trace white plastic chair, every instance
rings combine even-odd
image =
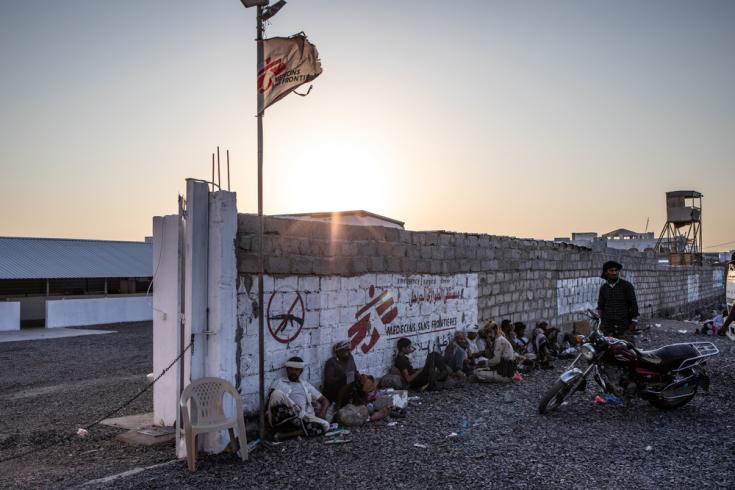
[[[208,377],[195,380],[188,385],[183,392],[180,399],[180,404],[185,432],[185,438],[189,471],[195,471],[197,450],[196,441],[197,434],[215,432],[228,429],[230,441],[230,446],[233,450],[237,448],[235,440],[238,440],[240,457],[244,461],[248,459],[248,448],[243,414],[242,401],[238,392],[232,385],[223,379],[214,377]],[[225,393],[229,393],[234,398],[236,407],[234,417],[227,417],[224,413],[223,405]],[[189,405],[191,405],[191,417],[190,414]]]

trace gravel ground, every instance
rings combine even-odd
[[[99,425],[94,428],[90,439],[83,440],[75,437],[49,448],[43,448],[75,433],[77,428],[93,422],[134,395],[147,384],[145,377],[152,368],[152,348],[151,321],[95,328],[101,330],[113,330],[117,333],[34,341],[0,343],[0,459],[33,449],[35,454],[0,464],[0,487],[27,488],[58,488],[157,462],[171,460],[172,448],[142,448],[126,446],[113,438],[123,430]],[[115,416],[121,416],[152,411],[152,398],[150,390]]]
[[[197,473],[189,473],[183,460],[87,488],[463,488],[482,486],[524,488],[693,488],[732,488],[735,475],[735,421],[728,417],[734,394],[735,343],[725,338],[711,338],[722,353],[708,364],[713,386],[710,395],[699,394],[689,405],[673,411],[660,411],[640,400],[628,407],[596,406],[590,401],[596,393],[592,385],[553,415],[539,416],[536,403],[568,363],[557,362],[555,370],[534,372],[512,385],[471,384],[451,390],[420,394],[420,402],[413,402],[406,417],[391,427],[382,422],[353,431],[350,444],[325,445],[321,439],[295,440],[252,454],[249,462],[242,463],[232,455],[200,457]],[[150,369],[150,325],[119,328],[120,334],[0,345],[3,373],[0,401],[10,408],[0,422],[0,434],[12,434],[1,446],[0,458],[43,443],[89,420],[131,394],[144,384],[143,377]],[[95,430],[92,440],[76,440],[64,446],[43,450],[20,461],[0,464],[0,485],[19,487],[71,487],[131,469],[169,461],[173,456],[173,447],[137,448],[122,445],[112,438],[119,430],[108,428]],[[696,324],[656,319],[663,327],[653,328],[642,348],[653,348],[673,342],[705,340],[676,330],[694,331]],[[13,399],[13,393],[103,378],[110,383],[81,384],[71,389]],[[150,395],[135,403],[126,413],[150,411]],[[464,438],[446,438],[452,432],[460,432],[466,418],[473,426]]]

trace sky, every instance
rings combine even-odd
[[[404,221],[410,230],[446,230],[549,239],[579,231],[605,233],[619,227],[659,234],[665,222],[665,191],[694,189],[702,193],[704,251],[735,249],[735,161],[735,2],[729,1],[444,1],[291,0],[266,26],[269,37],[305,32],[318,49],[324,70],[307,97],[289,96],[267,109],[264,119],[264,208],[266,214],[363,209]],[[151,234],[153,216],[177,213],[177,195],[185,192],[185,178],[211,179],[211,154],[220,146],[225,187],[224,149],[230,151],[231,189],[237,192],[238,212],[257,212],[257,182],[255,9],[245,9],[238,0],[194,1],[0,0],[0,236],[22,236],[138,240]]]

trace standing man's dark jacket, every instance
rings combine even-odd
[[[616,282],[611,284],[607,281],[600,287],[598,302],[598,309],[601,313],[602,319],[602,327],[606,327],[611,328],[615,326],[627,329],[629,328],[633,320],[639,316],[638,307],[634,288],[631,283],[619,278]]]

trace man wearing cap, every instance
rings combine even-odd
[[[634,288],[632,284],[619,277],[619,273],[623,266],[615,261],[608,261],[604,263],[601,277],[607,281],[600,287],[598,299],[598,314],[601,318],[601,329],[605,335],[620,336],[635,329],[639,312]]]
[[[273,439],[280,440],[300,436],[319,436],[329,430],[330,423],[323,419],[329,404],[327,400],[314,386],[300,378],[305,366],[303,360],[299,357],[291,357],[285,364],[287,377],[278,379],[272,384],[269,398],[267,415],[270,424],[276,432]],[[319,406],[319,413],[315,413],[314,406],[315,401]]]
[[[354,359],[351,353],[351,345],[349,341],[345,340],[335,344],[333,348],[334,356],[327,360],[324,369],[324,383],[323,387],[324,395],[330,402],[336,403],[341,391],[356,381],[359,375]]]

